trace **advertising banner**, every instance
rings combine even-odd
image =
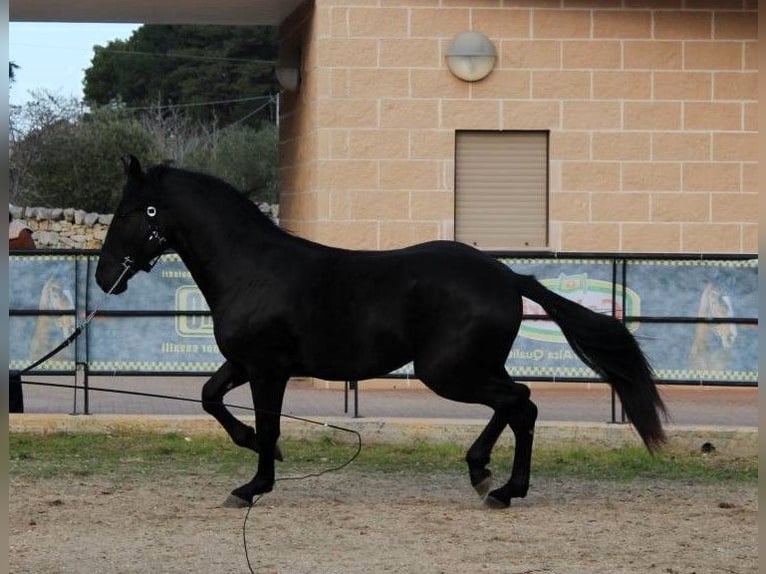
[[[639,342],[660,380],[717,382],[733,384],[757,384],[758,371],[757,336],[757,259],[710,260],[628,259],[553,259],[501,258],[502,262],[518,273],[535,275],[546,287],[597,312],[612,315],[623,321]],[[506,370],[517,379],[598,379],[597,375],[579,360],[554,322],[547,320],[524,320],[506,363]],[[524,316],[545,316],[543,308],[524,298]],[[395,373],[402,376],[414,376],[412,365],[408,365]]]
[[[641,321],[629,321],[660,378],[666,380],[702,380],[757,383],[758,369],[758,330],[755,322],[743,323],[735,319],[758,318],[758,296],[757,260],[645,260],[627,261],[625,283],[641,297],[642,306],[640,315],[649,318],[680,318],[690,322],[661,323]]]
[[[90,301],[97,301],[103,314],[96,317],[88,331],[89,367],[93,372],[134,371],[207,373],[217,370],[224,361],[215,342],[209,308],[186,267],[176,254],[163,255],[151,273],[138,273],[130,281],[129,289],[122,294],[108,297],[104,295],[91,275],[87,284]],[[171,312],[166,316],[157,316],[162,311]],[[130,316],[119,314],[121,312],[130,312]],[[95,269],[95,258],[90,266]]]
[[[90,372],[205,373],[215,371],[224,361],[217,347],[207,304],[178,255],[163,255],[151,273],[138,273],[131,281],[129,290],[119,296],[106,296],[95,283],[94,275],[97,258],[72,255],[13,255],[10,260],[9,302],[11,311],[9,341],[11,368],[21,369],[62,341],[94,308],[100,310],[82,338],[38,368],[42,370],[73,370],[75,361],[87,363]],[[718,382],[757,385],[757,259],[635,259],[617,258],[502,258],[502,262],[518,273],[535,275],[546,287],[597,312],[616,316],[635,335],[661,380]],[[526,317],[506,362],[508,372],[517,379],[597,379],[596,375],[578,359],[555,324],[545,318],[543,309],[525,298],[523,310]],[[413,376],[411,364],[393,373],[399,376]]]
[[[503,259],[505,263],[519,273],[533,274],[548,288],[595,311],[612,315],[623,321],[637,339],[661,380],[757,382],[757,328],[753,325],[741,325],[727,320],[757,317],[757,265],[755,260],[633,260],[619,261],[613,270],[613,261],[583,260],[541,260]],[[507,364],[510,374],[520,377],[537,376],[562,378],[595,376],[575,357],[555,323],[534,321],[523,324]],[[525,300],[524,315],[545,314],[536,304]],[[711,319],[721,322],[696,322]]]
[[[78,262],[76,256],[64,255],[10,256],[9,263],[9,310],[24,313],[20,315],[11,314],[9,318],[9,331],[8,336],[10,368],[19,370],[45,355],[68,337],[74,331],[77,295]],[[79,341],[62,350],[40,366],[39,370],[58,371],[73,371],[75,367],[75,354]]]

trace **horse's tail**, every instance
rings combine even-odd
[[[557,323],[573,350],[583,362],[611,384],[620,398],[626,413],[647,447],[651,451],[660,446],[666,439],[660,418],[661,413],[666,419],[666,410],[655,383],[652,370],[637,342],[622,322],[610,316],[598,313],[558,295],[545,287],[532,276],[516,275],[518,289],[523,296],[541,305],[551,319]]]

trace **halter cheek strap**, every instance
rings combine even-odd
[[[155,241],[162,245],[166,242],[166,238],[160,234],[159,226],[156,223],[155,218],[157,214],[157,209],[153,206],[148,206],[146,212],[147,216],[149,219],[149,225],[150,229],[149,238],[150,243]]]
[[[149,233],[147,239],[147,244],[151,247],[154,242],[161,248],[167,241],[161,232],[159,226],[156,221],[157,211],[156,207],[150,205],[146,209],[146,213],[149,223]],[[160,252],[158,255],[145,263],[139,263],[138,258],[134,258],[126,256],[123,262],[123,266],[127,268],[135,268],[147,272],[151,271],[159,259],[162,253]]]

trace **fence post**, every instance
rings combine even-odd
[[[358,409],[358,381],[350,381],[346,380],[344,386],[344,412],[348,414],[348,394],[350,390],[354,392],[354,418],[359,418]]]
[[[82,367],[83,379],[84,408],[84,414],[86,415],[90,414],[89,403],[89,387],[88,368],[87,363],[78,363],[78,366]]]

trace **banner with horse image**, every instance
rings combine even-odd
[[[107,296],[97,286],[93,275],[98,258],[64,254],[37,254],[10,256],[9,307],[9,352],[11,369],[22,369],[54,348],[73,332],[76,320],[81,323],[89,312],[98,307],[99,313],[75,342],[38,367],[36,371],[74,371],[76,362],[87,363],[90,372],[178,372],[201,373],[215,371],[224,361],[215,342],[209,310],[193,280],[178,255],[164,255],[151,274],[141,273],[133,279],[130,290],[118,296]]]
[[[10,369],[20,370],[46,354],[71,335],[75,328],[77,274],[77,261],[73,255],[14,255],[9,258],[9,309],[21,314],[10,313],[8,338]],[[74,371],[76,343],[64,348],[39,367],[40,370],[55,371]]]
[[[684,322],[657,323],[643,322],[636,326],[640,342],[650,358],[659,378],[666,380],[717,381],[736,383],[757,383],[758,371],[757,331],[758,303],[757,259],[743,259],[739,260],[644,260],[628,261],[626,270],[627,284],[642,295],[643,302],[641,315],[648,318],[658,317],[681,318]]]
[[[757,383],[758,368],[757,335],[757,260],[689,260],[647,259],[625,260],[625,281],[622,285],[622,260],[616,268],[617,282],[613,281],[613,262],[609,260],[577,260],[555,259],[547,260],[503,259],[504,263],[520,273],[533,274],[549,289],[601,313],[612,314],[623,321],[638,340],[661,380],[742,383]],[[507,370],[515,377],[589,378],[595,375],[579,361],[554,323],[547,321],[525,321],[507,362]],[[524,300],[524,315],[540,315],[544,313],[534,303]],[[751,319],[745,324],[738,319]]]

